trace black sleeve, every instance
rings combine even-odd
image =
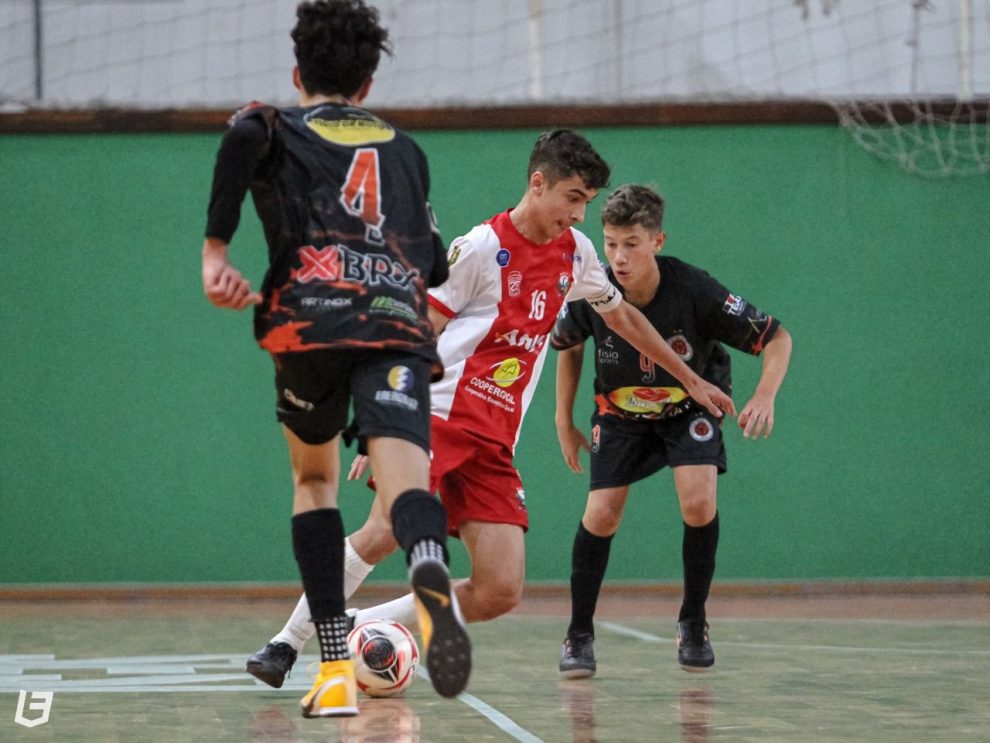
[[[235,119],[223,138],[216,158],[206,231],[206,237],[218,238],[229,243],[239,223],[242,203],[259,164],[267,152],[269,135],[265,121],[259,116],[243,116]]]
[[[589,316],[590,308],[586,300],[578,300],[564,304],[557,318],[550,340],[551,346],[556,350],[564,350],[578,345],[584,342],[593,332]]]
[[[765,346],[772,338],[780,325],[780,321],[757,308],[742,297],[731,292],[704,271],[696,268],[695,281],[695,300],[696,312],[699,319],[699,330],[705,337],[725,343],[737,349],[753,355],[759,355]]]

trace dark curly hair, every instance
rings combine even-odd
[[[376,71],[382,51],[392,55],[387,30],[379,26],[379,14],[376,8],[367,6],[362,0],[312,0],[298,5],[296,12],[298,20],[290,35],[295,43],[294,50],[303,86],[310,94],[341,95],[348,97],[356,93]]]
[[[588,188],[599,189],[607,187],[611,171],[610,167],[594,149],[588,140],[575,131],[567,129],[557,129],[541,134],[532,151],[529,161],[528,177],[538,170],[544,173],[551,187],[557,181],[579,175],[583,180]]]
[[[605,201],[601,210],[601,224],[619,227],[626,227],[639,225],[650,231],[657,232],[661,229],[665,203],[662,197],[655,191],[647,186],[637,185],[624,185],[617,188]]]

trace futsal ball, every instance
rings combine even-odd
[[[348,644],[351,656],[354,660],[357,685],[360,690],[371,697],[392,697],[401,694],[412,682],[416,674],[419,662],[419,651],[415,639],[406,627],[397,622],[389,620],[371,620],[355,627],[348,635]]]

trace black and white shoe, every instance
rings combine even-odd
[[[442,562],[431,560],[423,560],[412,569],[411,580],[419,626],[425,648],[426,664],[432,685],[442,697],[455,697],[465,689],[471,672],[471,645],[450,582],[448,570]]]

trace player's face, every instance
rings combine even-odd
[[[635,289],[638,285],[648,284],[655,276],[658,271],[655,255],[662,246],[664,238],[663,231],[651,231],[641,225],[617,226],[605,224],[604,229],[604,252],[617,281],[626,289]]]
[[[537,197],[543,230],[549,237],[555,237],[576,224],[584,221],[587,205],[597,196],[597,189],[589,188],[581,176],[576,175],[569,178],[560,180],[548,187],[545,182]]]

